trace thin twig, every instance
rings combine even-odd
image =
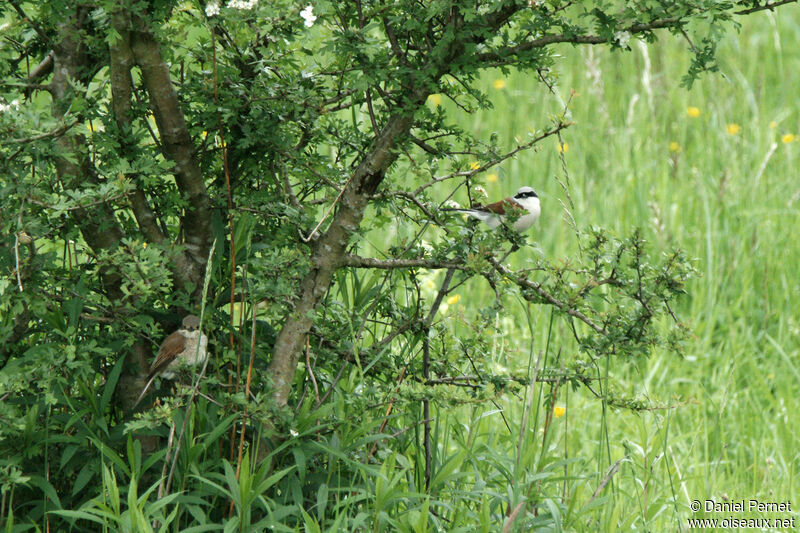
[[[388,405],[384,415],[384,419],[380,425],[378,433],[383,433],[387,425],[395,403],[393,398]],[[398,378],[395,390],[395,394],[398,392],[401,385],[405,378],[408,365],[406,365],[402,368]],[[367,460],[369,460],[377,450],[378,443],[376,440],[368,453]]]
[[[781,1],[770,3],[768,2],[764,4],[755,7],[734,12],[734,14],[739,15],[745,15],[756,12],[764,10],[773,10],[777,7],[788,4],[797,2],[799,0],[781,0]]]
[[[29,18],[22,8],[17,0],[8,0],[14,9],[18,14],[26,23],[30,24],[33,29],[45,43],[50,43],[50,38],[44,30],[36,21]]]
[[[370,119],[373,130],[376,136],[379,134],[380,129],[376,120],[372,102],[371,91],[367,88],[366,93],[366,101]]]
[[[14,249],[16,265],[16,271],[19,291],[23,293],[22,275],[19,254],[19,239],[20,235],[23,231],[22,218],[25,205],[25,198],[23,198],[21,202],[18,214],[17,226],[17,230],[15,233],[15,238]]]
[[[282,165],[281,171],[285,193],[288,197],[292,206],[296,208],[299,212],[303,210],[303,208],[295,194],[290,182],[286,168],[286,165]]]
[[[432,305],[429,313],[424,322],[423,333],[425,336],[423,342],[423,376],[426,380],[430,378],[430,349],[429,342],[431,325],[444,297],[448,292],[451,281],[456,270],[453,268],[449,268],[435,299]],[[425,484],[426,490],[430,490],[430,482],[432,463],[431,436],[430,417],[430,401],[426,397],[423,401],[423,417],[426,421],[424,425],[425,475]]]
[[[69,207],[60,207],[52,206],[34,198],[28,198],[28,201],[33,204],[43,207],[53,211],[62,211],[66,212],[84,209],[98,205],[109,203],[127,196],[127,193],[124,193],[106,198],[103,198],[86,204]]]
[[[76,120],[69,124],[63,125],[53,130],[29,137],[25,138],[14,138],[5,140],[4,144],[24,144],[53,137],[59,137],[65,133],[81,121]]]
[[[492,256],[487,259],[491,265],[499,272],[521,287],[531,289],[535,292],[547,302],[561,310],[563,312],[580,320],[592,328],[596,333],[605,334],[605,330],[591,319],[576,309],[572,308],[566,303],[559,300],[554,296],[548,292],[538,283],[527,279],[522,276],[516,276],[515,273],[499,263]]]
[[[528,390],[528,398],[526,402],[521,424],[517,450],[517,465],[519,465],[519,461],[521,460],[522,450],[527,423],[534,397],[534,390],[543,356],[543,353],[540,349]]]
[[[326,392],[314,407],[317,408],[324,402],[325,402],[335,388],[342,376],[345,368],[347,367],[350,362],[349,361],[345,361],[340,368],[331,384]]]
[[[316,227],[312,230],[308,237],[304,237],[301,232],[300,236],[301,240],[307,243],[311,241],[321,226],[328,217],[340,199],[347,188],[350,182],[356,174],[353,173],[343,187],[332,204],[329,207],[323,217],[319,222]]]
[[[410,194],[417,196],[426,189],[440,182],[457,177],[464,177],[469,178],[497,165],[510,158],[520,152],[531,148],[536,144],[546,138],[557,134],[562,130],[571,126],[573,123],[567,122],[559,121],[556,126],[538,136],[508,152],[487,162],[475,169],[454,172],[446,175],[435,178],[419,187]],[[387,197],[395,193],[386,193]],[[381,195],[374,195],[375,198]]]
[[[245,397],[250,398],[250,392],[255,355],[256,331],[256,324],[257,308],[254,302],[252,307],[251,340],[251,351],[247,377],[245,388]],[[239,441],[236,475],[236,479],[239,480],[243,456],[243,450],[246,432],[246,421],[248,417],[248,410],[250,403],[248,400],[245,404]]]
[[[170,431],[168,437],[164,462],[162,467],[161,480],[158,491],[158,499],[161,499],[165,493],[165,486],[167,479],[167,468],[170,462],[175,432],[175,424],[173,419],[170,425]]]
[[[615,462],[607,471],[600,483],[590,498],[585,505],[589,505],[597,498],[600,493],[607,485],[620,468],[620,464],[627,458],[623,457]]]
[[[19,247],[18,249],[19,241],[19,235],[18,232],[15,236],[14,251],[15,255],[16,267],[16,272],[18,284],[19,291],[22,292],[24,291],[21,275],[21,269],[19,255]]]
[[[315,401],[319,404],[320,399],[318,385],[314,375],[313,369],[311,365],[310,356],[310,346],[309,335],[307,335],[305,356],[306,360],[306,368],[313,385],[315,393]]]

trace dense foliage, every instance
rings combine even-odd
[[[569,106],[543,110],[536,129],[509,151],[506,138],[476,136],[457,125],[441,101],[467,111],[490,108],[492,101],[476,82],[485,69],[521,70],[541,80],[542,91],[553,90],[556,43],[599,44],[624,52],[633,40],[653,41],[661,28],[685,38],[695,57],[684,84],[714,65],[715,44],[736,16],[766,8],[755,2],[322,2],[309,5],[251,0],[227,2],[15,2],[0,6],[5,35],[1,46],[0,239],[0,350],[2,518],[9,527],[146,529],[225,524],[226,529],[422,530],[434,524],[440,529],[555,526],[577,504],[590,511],[595,499],[558,501],[561,461],[545,454],[553,403],[560,387],[585,388],[606,405],[646,410],[662,406],[616,392],[608,370],[619,360],[647,356],[656,345],[678,352],[687,330],[671,307],[694,270],[682,251],[653,252],[635,227],[622,236],[572,222],[580,251],[574,258],[549,258],[534,248],[535,236],[487,230],[440,209],[446,202],[481,203],[485,177],[509,159],[570,128]],[[155,348],[187,312],[199,314],[210,337],[213,357],[207,372],[173,391],[163,385],[157,405],[133,408]],[[451,439],[438,437],[436,411],[491,402],[508,395],[523,399],[525,417],[504,422],[516,452],[483,469],[468,427]],[[524,302],[527,317],[546,312],[553,334],[529,344],[527,369],[499,369],[487,358],[499,319],[513,302]],[[482,280],[494,293],[474,316],[442,321],[440,311],[460,285]],[[509,266],[507,258],[533,249],[522,269]]]

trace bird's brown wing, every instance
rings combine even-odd
[[[184,351],[186,339],[180,332],[176,331],[169,335],[161,344],[157,355],[150,368],[149,376],[153,376],[162,370],[172,362],[178,354]]]
[[[521,209],[522,207],[515,201],[511,198],[507,198],[501,201],[474,208],[476,209],[494,213],[500,215],[505,215],[507,209]]]

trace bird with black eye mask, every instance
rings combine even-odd
[[[531,228],[537,221],[541,213],[539,197],[533,188],[523,185],[514,196],[506,198],[500,201],[470,208],[445,208],[444,210],[464,213],[485,223],[489,229],[493,230],[505,222],[507,216],[512,209],[521,210],[522,214],[514,221],[512,226],[515,231],[521,233]]]

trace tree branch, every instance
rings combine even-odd
[[[520,152],[531,148],[536,144],[546,138],[557,134],[562,130],[572,125],[572,123],[564,122],[559,121],[554,127],[537,136],[528,142],[518,146],[514,149],[483,164],[477,168],[463,171],[459,171],[435,178],[420,186],[411,194],[417,196],[426,189],[440,182],[457,177],[471,177],[487,170],[499,164]]]
[[[186,248],[190,261],[183,275],[183,284],[191,283],[195,288],[193,296],[197,299],[201,296],[202,282],[211,241],[211,219],[209,215],[211,204],[200,167],[195,157],[193,145],[178,98],[172,83],[168,66],[161,55],[160,46],[143,19],[133,20],[131,35],[131,51],[142,72],[142,79],[150,97],[165,156],[175,163],[173,173],[178,187],[190,204],[182,218]]]
[[[773,10],[778,7],[788,4],[797,2],[799,0],[783,0],[775,2],[766,2],[763,4],[753,7],[734,12],[734,14],[739,15],[745,15],[765,10]],[[749,2],[739,2],[740,5],[745,5],[749,4]]]
[[[351,236],[358,230],[366,208],[389,168],[398,158],[398,146],[407,139],[414,123],[414,112],[422,106],[440,78],[452,69],[455,60],[465,53],[467,42],[458,39],[440,43],[442,46],[432,49],[430,57],[410,79],[415,83],[405,84],[407,94],[399,100],[405,102],[403,108],[390,115],[355,169],[345,187],[335,215],[328,228],[312,246],[311,269],[300,284],[297,299],[291,314],[287,317],[275,343],[269,369],[273,382],[273,399],[278,407],[287,405],[292,383],[303,348],[306,335],[312,327],[314,311],[327,293],[332,283],[334,273],[341,265]],[[480,43],[506,23],[513,13],[522,8],[520,4],[510,3],[486,16],[469,30],[467,40],[474,44]],[[462,30],[463,19],[453,9],[445,30],[455,32]]]
[[[30,73],[28,77],[28,81],[33,81],[46,76],[52,72],[54,63],[54,52],[51,50],[45,57]]]
[[[85,46],[80,39],[83,17],[81,8],[77,8],[75,12],[67,16],[58,26],[59,39],[54,49],[54,72],[50,90],[53,98],[52,111],[56,118],[63,121],[71,104],[74,81],[86,82],[81,76],[87,69],[88,59]],[[69,157],[56,157],[54,162],[59,179],[66,189],[77,189],[85,181],[96,183],[96,177],[86,149],[86,138],[79,134],[56,136],[54,141],[59,153],[63,153]],[[106,202],[90,210],[83,208],[74,210],[74,219],[88,245],[94,250],[113,249],[123,237],[123,232],[110,206]],[[118,273],[104,270],[101,275],[105,287],[112,299],[120,299],[123,295],[120,288],[120,277]]]
[[[76,120],[68,124],[65,124],[51,131],[25,138],[11,139],[6,140],[4,144],[24,144],[53,137],[59,137],[65,134],[72,127],[80,122]]]
[[[516,56],[524,52],[558,43],[589,44],[601,44],[610,42],[608,38],[597,35],[578,35],[577,34],[559,34],[547,35],[509,47],[503,47],[491,52],[476,54],[475,58],[479,61],[495,66],[508,63],[507,56]],[[634,35],[658,29],[671,28],[678,28],[685,22],[686,16],[681,17],[667,17],[651,21],[647,23],[640,23],[632,24],[618,30]],[[765,2],[764,4],[734,12],[735,15],[745,15],[765,10],[771,10],[787,4],[795,3],[799,0],[780,0],[775,2]],[[747,2],[739,2],[740,5],[747,5]]]
[[[454,261],[449,261],[441,262],[430,259],[423,258],[413,259],[386,259],[384,260],[347,254],[343,257],[341,265],[356,268],[395,269],[411,268],[446,269],[467,270],[466,266],[462,262]]]
[[[126,13],[121,9],[112,15],[112,25],[120,36],[109,45],[110,57],[110,75],[112,99],[112,106],[115,120],[120,130],[119,141],[122,148],[131,148],[130,143],[127,139],[131,128],[131,100],[133,92],[133,83],[130,71],[135,61],[130,45],[130,21]],[[157,218],[150,206],[143,191],[137,187],[130,196],[130,201],[133,213],[142,232],[149,242],[160,243],[167,239],[157,223]]]
[[[523,275],[518,275],[498,262],[495,258],[490,256],[488,260],[495,270],[521,287],[532,290],[542,299],[546,302],[554,306],[563,312],[580,320],[586,324],[599,334],[604,334],[606,330],[584,314],[578,310],[573,308],[566,303],[559,300],[553,295],[544,289],[539,283],[529,280]],[[523,294],[526,300],[531,300],[531,298]]]
[[[41,39],[46,43],[50,44],[50,38],[47,34],[35,20],[30,19],[19,4],[18,0],[8,0],[9,2],[20,17],[24,21],[30,25]]]
[[[339,207],[328,229],[314,242],[311,260],[312,268],[300,284],[300,296],[291,315],[286,320],[276,339],[269,368],[274,387],[273,398],[278,406],[286,406],[305,337],[313,323],[312,314],[329,289],[335,271],[340,265],[351,235],[356,231],[363,218],[370,196],[382,181],[387,169],[397,159],[397,152],[392,149],[409,133],[413,120],[409,112],[401,112],[391,116],[374,140],[370,149],[352,175],[343,191]],[[418,89],[412,100],[420,105],[428,95],[424,90]]]
[[[508,56],[516,56],[524,52],[558,43],[589,44],[600,44],[609,42],[608,38],[595,35],[554,34],[544,36],[509,47],[503,47],[491,52],[480,53],[475,56],[477,61],[491,65],[506,64]],[[683,19],[679,17],[669,17],[645,23],[634,24],[619,30],[628,32],[632,35],[656,29],[676,27],[680,25]]]

